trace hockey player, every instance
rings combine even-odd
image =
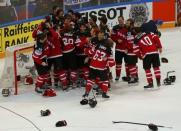
[[[63,26],[64,18],[64,11],[62,9],[58,9],[54,18],[52,22],[53,24],[53,26],[60,25],[62,27]]]
[[[52,7],[52,13],[49,14],[50,19],[52,24],[56,24],[56,21],[57,11],[61,9],[59,7],[55,5],[55,6]]]
[[[126,54],[126,37],[127,29],[125,27],[124,22],[124,18],[123,16],[119,16],[118,19],[119,24],[113,27],[111,35],[111,39],[116,43],[115,55],[116,65],[116,76],[115,80],[118,81],[120,77],[122,67],[122,63],[123,57],[125,62]],[[128,69],[126,65],[125,63],[127,77],[129,75],[128,73]]]
[[[142,24],[141,27],[142,32],[149,33],[151,32],[158,35],[160,38],[161,36],[161,32],[158,30],[156,21],[152,20],[151,20],[147,22]]]
[[[75,42],[76,48],[76,52],[77,64],[79,71],[79,77],[84,79],[86,81],[88,77],[89,73],[89,64],[87,60],[87,56],[88,57],[84,52],[84,49],[88,47],[89,45],[88,37],[90,37],[90,33],[88,32],[87,31],[86,26],[83,22],[80,26],[79,32],[77,32],[77,38]]]
[[[76,12],[73,14],[72,23],[74,31],[75,32],[79,31],[80,30],[80,26],[83,22],[82,21],[81,14],[77,12]]]
[[[72,19],[74,12],[74,11],[70,9],[71,10],[68,10],[66,15],[69,15]]]
[[[50,70],[51,70],[52,65],[53,66],[54,74],[53,72],[54,76],[54,86],[56,87],[60,86],[58,84],[58,82],[61,82],[62,83],[62,87],[64,91],[67,87],[67,82],[66,75],[63,69],[63,54],[62,49],[63,43],[62,39],[60,35],[60,25],[55,25],[54,28],[49,27],[51,28],[49,30],[50,34],[48,39],[48,43],[50,47],[50,53],[48,58],[48,62]]]
[[[45,21],[44,21],[40,23],[37,28],[33,30],[32,35],[32,36],[34,39],[35,41],[37,38],[38,32],[37,34],[38,31],[45,32],[43,31],[47,29],[46,28]]]
[[[139,46],[134,44],[134,41],[136,33],[134,30],[134,21],[132,19],[128,19],[126,22],[126,27],[128,31],[126,37],[127,43],[126,48],[126,52],[127,56],[126,57],[126,61],[128,68],[130,76],[130,78],[128,82],[128,84],[134,83],[138,82],[138,69],[136,63],[137,65],[138,59],[137,54],[139,50]]]
[[[100,30],[104,31],[105,35],[105,38],[109,38],[110,36],[109,37],[110,33],[110,30],[107,24],[107,18],[104,16],[99,19],[100,23],[99,28]]]
[[[105,39],[109,39],[109,42],[113,42],[111,38],[110,37],[110,30],[107,24],[107,20],[106,16],[101,16],[103,17],[99,18],[100,24],[99,25],[99,29],[103,31],[104,31],[105,37],[104,35]],[[109,79],[110,79],[109,83],[109,87],[110,89],[110,80],[111,82],[113,77],[112,76],[112,71],[111,73],[109,68],[108,67],[108,71]]]
[[[99,41],[98,36],[98,35],[100,31],[101,30],[97,27],[93,27],[90,32],[91,36],[89,39],[89,46],[87,48],[91,49],[96,47],[99,42],[97,41]],[[100,80],[98,77],[95,81],[95,85],[93,86],[93,90],[94,88],[98,93],[100,84]],[[91,57],[89,57],[87,58],[91,59]]]
[[[91,48],[86,49],[85,51],[89,56],[91,59],[90,64],[89,68],[90,67],[89,77],[87,81],[85,94],[83,96],[84,98],[88,97],[90,91],[92,87],[95,83],[96,78],[98,77],[100,79],[101,83],[100,87],[102,90],[103,91],[102,96],[104,98],[109,98],[108,94],[107,96],[108,86],[108,78],[109,80],[107,73],[107,66],[111,67],[114,66],[115,63],[113,58],[112,56],[112,52],[109,44],[107,44],[107,39],[104,39],[104,32],[102,31],[101,30],[98,34],[98,39],[97,43],[95,47],[90,49]]]
[[[94,48],[97,44],[98,39],[98,35],[99,31],[100,31],[98,27],[93,27],[95,28],[92,28],[90,32],[91,36],[89,42],[90,40],[89,45],[90,43],[90,47]]]
[[[43,32],[39,30],[37,32],[36,43],[34,47],[34,50],[32,55],[34,62],[38,75],[37,80],[36,78],[35,91],[38,93],[43,93],[44,89],[43,88],[44,84],[47,82],[49,71],[48,72],[48,67],[47,58],[49,54],[49,47],[47,41],[47,35]]]
[[[63,62],[64,66],[63,64],[65,70],[69,73],[70,73],[70,82],[71,86],[75,88],[76,87],[77,73],[77,64],[75,52],[75,44],[76,38],[75,33],[72,27],[71,26],[71,19],[68,15],[65,19],[64,24],[63,32],[61,34],[63,42],[63,48],[62,46],[63,54]]]
[[[160,62],[159,53],[162,53],[162,46],[160,41],[158,35],[157,35],[153,33],[144,33],[146,32],[141,33],[141,29],[139,27],[135,29],[138,34],[136,37],[136,43],[139,47],[139,56],[143,61],[143,67],[145,71],[148,84],[149,85],[144,86],[144,88],[152,88],[154,87],[153,82],[151,70],[151,67],[153,67],[154,73],[156,78],[157,86],[159,87],[161,83],[160,82],[161,77],[160,68]]]
[[[96,24],[97,20],[97,17],[95,16],[91,16],[89,20],[90,29],[97,27],[99,26]]]

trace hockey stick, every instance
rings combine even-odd
[[[32,121],[25,117],[7,108],[2,106],[0,106],[0,108],[1,108],[10,112],[22,118],[27,121],[31,124],[39,131],[41,131],[41,130],[38,126],[37,128],[37,124],[36,126]]]
[[[119,121],[113,121],[112,120],[113,124],[122,123],[133,124],[138,125],[142,125],[149,126],[150,124],[139,123],[133,122]],[[160,125],[155,125],[155,126],[163,128],[170,128],[170,129],[174,127],[168,127]]]

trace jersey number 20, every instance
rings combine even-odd
[[[69,44],[73,44],[74,42],[75,41],[71,38],[63,38],[63,41],[65,46]]]

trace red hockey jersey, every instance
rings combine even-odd
[[[87,55],[84,53],[84,49],[90,45],[87,44],[89,44],[86,36],[84,35],[79,35],[76,40],[75,42],[76,48],[76,55]]]
[[[118,25],[114,27],[113,28],[111,35],[111,39],[116,43],[116,51],[125,52],[126,52],[126,37],[127,29],[123,27],[118,27]],[[119,39],[123,41],[120,43],[118,41]]]
[[[48,58],[51,58],[49,59],[54,58],[55,58],[63,56],[62,48],[63,42],[61,37],[59,33],[55,31],[53,30],[55,29],[50,28],[52,29],[49,29],[51,35],[48,37],[49,42],[48,43],[50,47],[50,53]]]
[[[137,45],[138,43],[139,49],[139,56],[140,54],[141,58],[144,58],[146,55],[151,54],[156,54],[158,53],[158,49],[161,48],[162,48],[162,46],[158,36],[152,33],[149,34],[143,33],[140,35],[136,37],[140,37],[138,39]]]
[[[115,65],[115,62],[110,52],[112,51],[107,51],[112,49],[109,49],[106,47],[102,45],[98,45],[98,47],[90,49],[91,48],[88,48],[85,50],[88,55],[92,58],[90,62],[90,68],[91,68],[99,70],[106,70],[108,66],[111,67]]]
[[[63,48],[61,49],[63,49],[63,53],[67,53],[72,52],[75,48],[75,37],[73,33],[71,32],[67,32],[62,35],[63,44]]]
[[[135,56],[136,55],[139,53],[139,46],[135,44],[134,43],[135,36],[133,32],[132,31],[128,31],[126,37],[127,42],[126,47],[127,51],[127,55]]]
[[[33,52],[32,57],[35,63],[39,64],[40,66],[42,63],[43,62],[47,62],[47,59],[50,53],[50,49],[48,43],[46,42],[42,44],[43,43],[39,43],[37,42],[34,47],[34,51]]]

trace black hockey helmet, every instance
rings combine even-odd
[[[161,60],[162,63],[168,63],[168,59],[164,57],[162,57]]]
[[[93,108],[97,105],[97,101],[93,98],[91,99],[89,99],[89,105],[92,109]]]
[[[56,122],[55,126],[58,127],[60,127],[67,126],[67,122],[65,120],[61,120],[61,121]]]
[[[84,105],[88,104],[88,100],[86,99],[84,99],[80,101],[81,106],[82,105]]]
[[[51,112],[48,108],[47,110],[43,111],[45,110],[41,110],[40,112],[41,116],[48,116],[52,113]]]

